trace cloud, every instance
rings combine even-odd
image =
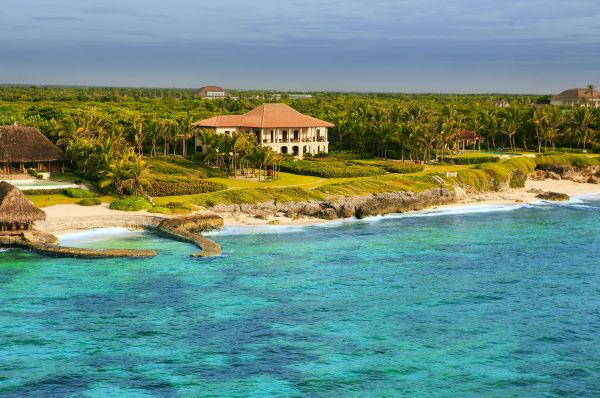
[[[229,0],[208,3],[189,0],[130,0],[126,2],[86,0],[3,0],[3,12],[0,16],[0,47],[4,48],[0,66],[3,78],[22,81],[45,77],[55,82],[68,80],[127,83],[154,85],[194,85],[221,80],[223,85],[243,87],[281,87],[287,84],[296,88],[356,89],[374,87],[387,90],[416,89],[443,91],[483,91],[502,88],[513,91],[541,90],[545,86],[562,86],[563,82],[578,79],[600,83],[600,72],[592,67],[600,63],[600,2],[593,0],[503,0],[369,0],[368,5],[362,0],[255,0],[251,3]],[[34,65],[30,65],[27,53],[40,55]]]

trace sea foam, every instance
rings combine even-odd
[[[60,234],[56,234],[62,244],[70,242],[87,241],[101,239],[118,238],[138,236],[145,231],[118,227],[114,227],[112,228],[98,228],[89,230],[73,232],[68,232]]]

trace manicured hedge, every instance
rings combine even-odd
[[[461,157],[452,157],[448,159],[448,161],[458,165],[470,165],[475,164],[492,163],[496,163],[500,161],[500,157],[496,156],[465,156]]]
[[[97,198],[83,198],[79,203],[79,205],[84,206],[97,206],[101,204],[101,200]]]
[[[158,176],[151,180],[151,184],[146,190],[147,194],[154,197],[196,194],[226,190],[227,186],[221,183],[195,178],[172,176]]]
[[[362,177],[380,175],[385,174],[385,170],[379,167],[373,166],[368,166],[352,164],[339,161],[327,160],[328,161],[318,160],[297,160],[299,161],[283,162],[281,165],[281,171],[288,172],[295,174],[315,176],[325,178]]]
[[[77,188],[67,188],[63,190],[63,194],[68,197],[73,198],[92,198],[96,196],[93,192],[88,190]]]
[[[47,195],[64,194],[64,189],[35,189],[33,190],[25,190],[22,192],[26,195]]]
[[[112,202],[109,207],[114,210],[128,211],[132,211],[147,210],[152,208],[152,206],[145,198],[139,197],[126,197],[128,198],[118,199]]]
[[[370,159],[374,158],[373,154],[350,151],[333,151],[327,153],[323,152],[313,155],[313,157],[322,159],[325,158],[335,159],[339,161],[353,160],[366,159]]]

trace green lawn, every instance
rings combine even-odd
[[[62,194],[49,194],[47,195],[26,195],[28,199],[34,203],[38,207],[44,207],[56,205],[61,204],[77,204],[82,198],[71,198],[66,196]],[[111,196],[103,196],[99,198],[103,203],[108,203],[112,202],[115,198]]]
[[[281,172],[280,174],[280,178],[276,180],[263,180],[259,181],[255,180],[236,178],[237,179],[218,177],[208,178],[209,181],[213,181],[225,184],[226,185],[231,188],[259,188],[274,187],[297,186],[308,186],[319,183],[322,179],[318,177],[298,175]]]

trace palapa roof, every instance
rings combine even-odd
[[[579,101],[587,99],[591,99],[590,94],[590,90],[587,88],[575,88],[573,89],[566,90],[559,94],[550,98],[554,101],[560,100],[558,101]],[[600,100],[600,92],[596,90],[593,90],[593,98],[596,100]]]
[[[282,128],[325,127],[334,127],[334,124],[301,113],[287,105],[282,103],[266,103],[243,115],[233,115],[217,116],[191,124],[197,127],[236,127],[259,128]]]
[[[11,223],[15,222],[26,223],[30,223],[47,219],[46,218],[46,213],[32,204],[18,188],[4,181],[0,182],[0,223]]]
[[[63,151],[55,145],[37,129],[32,127],[10,126],[0,126],[0,162],[32,162],[55,161],[62,160],[64,156]]]

